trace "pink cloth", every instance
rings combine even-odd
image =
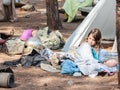
[[[30,29],[26,29],[26,31],[25,29],[20,37],[21,40],[25,41],[29,39],[31,36],[32,38],[32,31],[34,30]]]

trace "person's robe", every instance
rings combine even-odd
[[[12,0],[12,3],[8,6],[4,5],[2,0],[0,0],[0,21],[7,21],[14,22],[18,20],[17,17],[15,9],[15,2],[16,1]]]

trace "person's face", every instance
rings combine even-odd
[[[92,46],[94,46],[96,42],[95,41],[94,37],[93,37],[91,33],[88,37],[87,41],[89,45],[90,44]]]

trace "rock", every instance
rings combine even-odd
[[[18,38],[17,38],[13,40],[12,39],[7,41],[6,40],[6,44],[5,42],[7,48],[8,54],[22,54],[23,53],[24,43],[26,43],[22,41]]]
[[[35,9],[34,5],[27,4],[23,6],[20,8],[27,11],[34,11]]]

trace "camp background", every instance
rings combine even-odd
[[[109,76],[101,77],[92,78],[84,77],[74,77],[67,75],[62,75],[59,73],[52,73],[44,71],[39,68],[33,67],[25,68],[21,67],[17,67],[17,68],[14,67],[12,68],[15,74],[15,87],[10,89],[9,90],[34,90],[32,89],[39,90],[78,90],[117,90],[117,74],[116,74],[113,76],[107,77]],[[45,6],[45,1],[43,0],[25,0],[25,2],[29,1],[30,2],[36,2],[36,4],[35,6],[38,10],[38,12],[34,11],[26,11],[19,9],[21,8],[16,8],[16,11],[19,18],[19,22],[12,23],[8,22],[0,22],[0,32],[2,32],[9,33],[14,27],[15,32],[15,36],[20,36],[24,29],[29,28],[33,28],[34,30],[33,34],[38,28],[39,27],[45,27],[46,25]],[[70,23],[61,22],[63,23],[64,29],[59,31],[63,34],[63,35],[65,39],[67,39],[78,25],[80,24],[80,22]],[[5,54],[1,53],[0,56],[0,63],[4,62],[5,61],[9,61],[18,59],[20,56],[21,55],[17,55],[9,56]],[[104,44],[105,48],[110,51],[112,44],[111,42],[108,46],[108,44]],[[120,19],[119,17],[120,15],[120,11],[117,12],[118,18],[116,19]],[[30,18],[25,18],[25,15],[30,15]],[[0,88],[0,90],[8,90],[7,88]],[[59,1],[60,6],[64,2],[60,2],[62,0],[59,0]],[[63,20],[63,16],[64,15],[60,14],[61,18],[61,20]],[[119,11],[120,9],[120,8],[118,9]]]

